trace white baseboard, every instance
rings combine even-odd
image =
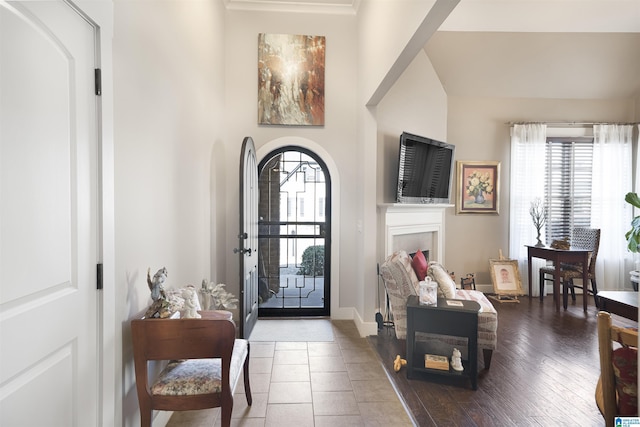
[[[163,427],[167,425],[170,419],[173,414],[173,411],[157,411],[156,414],[155,418],[152,419],[152,424],[155,425],[159,426],[163,426]]]
[[[376,321],[370,322],[365,322],[357,311],[358,310],[354,310],[354,321],[361,337],[366,337],[370,335],[377,335],[378,325]]]
[[[336,310],[332,309],[331,320],[353,320],[358,330],[361,337],[364,337],[377,334],[377,322],[365,322],[360,315],[360,314],[356,309],[352,307],[346,308],[340,308]]]
[[[345,308],[343,307],[335,309],[332,306],[331,315],[331,319],[338,320],[353,320],[354,316],[353,312],[356,310],[352,307],[347,307]]]

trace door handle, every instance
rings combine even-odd
[[[251,255],[252,249],[250,248],[244,249],[246,248],[234,248],[233,251],[235,253],[246,254]]]

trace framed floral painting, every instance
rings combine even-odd
[[[496,161],[457,161],[457,179],[456,214],[499,214],[499,193],[500,171],[500,162]]]

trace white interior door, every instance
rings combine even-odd
[[[62,0],[6,2],[0,1],[0,426],[91,426],[99,424],[98,317],[99,310],[96,286],[96,266],[98,262],[97,167],[97,100],[94,94],[95,42],[98,30],[68,4]]]

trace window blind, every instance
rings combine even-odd
[[[547,210],[546,240],[549,242],[571,236],[571,230],[576,227],[590,227],[591,219],[592,178],[593,160],[593,138],[547,138],[545,174],[545,198]]]

